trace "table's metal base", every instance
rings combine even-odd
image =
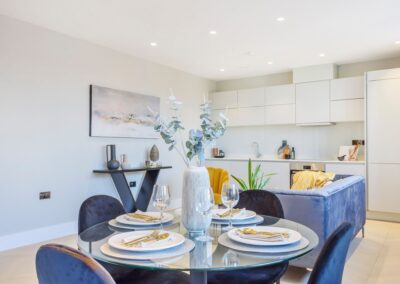
[[[190,274],[190,283],[193,284],[207,284],[207,272],[205,271],[191,271]]]

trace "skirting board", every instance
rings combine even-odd
[[[78,226],[76,221],[71,221],[73,222],[69,222],[55,225],[12,234],[3,236],[0,236],[0,251],[8,250],[19,247],[33,244],[58,238],[63,237],[68,235],[77,234],[77,230]],[[176,209],[181,207],[181,199],[172,199],[170,205],[168,209],[171,210]],[[152,204],[150,202],[148,210],[157,211],[151,206]]]
[[[75,234],[77,233],[77,221],[73,221],[69,222],[46,227],[39,228],[3,236],[0,236],[0,251],[3,251],[19,247],[33,244],[65,236]]]
[[[400,214],[396,213],[379,212],[375,211],[367,211],[366,218],[372,220],[384,221],[393,222],[399,222],[400,224]]]

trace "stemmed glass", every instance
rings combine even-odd
[[[208,187],[206,188],[201,188],[197,191],[196,195],[196,200],[197,202],[196,207],[196,211],[205,216],[212,214],[212,208],[213,210],[215,204],[214,201],[214,193],[212,189],[213,188]],[[196,238],[196,240],[200,241],[205,242],[213,240],[214,239],[207,234],[208,228],[204,228],[204,233],[203,235]]]
[[[223,186],[221,194],[221,199],[223,204],[230,210],[229,219],[229,223],[228,227],[225,228],[225,230],[230,230],[234,228],[232,225],[232,211],[234,206],[236,206],[239,200],[239,188],[234,184],[224,183]]]
[[[153,205],[154,207],[159,209],[160,213],[160,231],[163,231],[163,223],[164,211],[170,204],[171,199],[170,190],[168,185],[158,185],[156,184],[153,189],[153,195],[152,199]]]

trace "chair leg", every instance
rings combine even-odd
[[[362,230],[362,238],[366,237],[365,236],[365,229],[363,225]]]

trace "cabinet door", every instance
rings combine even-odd
[[[355,175],[366,176],[365,171],[365,165],[363,164],[354,164],[346,163],[342,164],[334,163],[332,164],[326,164],[325,168],[326,172],[332,172],[336,174],[347,175]]]
[[[400,78],[398,79],[393,79],[374,81],[368,82],[367,107],[367,140],[368,161],[374,163],[400,163],[400,153],[397,146],[400,139],[400,108]]]
[[[330,122],[330,104],[329,91],[330,93],[329,81],[320,81],[316,82],[296,84],[296,124],[319,123],[325,123]]]
[[[283,85],[266,87],[265,90],[265,105],[270,105],[291,104],[295,104],[295,85],[293,84],[289,84],[287,85]]]
[[[288,104],[284,105],[279,105],[265,106],[265,124],[268,125],[274,125],[295,124],[295,104]]]
[[[264,104],[264,88],[257,88],[255,89],[238,90],[238,107],[250,107],[263,106]]]
[[[368,210],[374,211],[400,213],[400,198],[399,181],[398,177],[400,172],[400,164],[368,164]]]
[[[270,188],[289,189],[290,187],[290,164],[285,162],[262,162],[261,165],[261,169],[265,174],[270,173],[275,173],[275,175],[271,176],[270,182],[267,184],[266,188]],[[255,161],[253,162],[254,166],[258,164],[259,163]]]
[[[228,111],[228,117],[230,121],[229,126],[245,126],[260,125],[264,125],[264,107],[249,107],[247,108],[241,108],[233,109]]]
[[[214,109],[218,109],[233,108],[237,107],[238,99],[237,95],[237,91],[236,90],[234,91],[214,92],[212,95],[212,108]]]
[[[330,113],[331,117],[330,122],[343,122],[360,121],[364,121],[364,99],[352,99],[350,100],[339,100],[330,102]]]
[[[351,77],[349,78],[344,78],[331,80],[331,92],[330,96],[331,100],[335,100],[356,99],[360,99],[364,98],[364,77]]]

